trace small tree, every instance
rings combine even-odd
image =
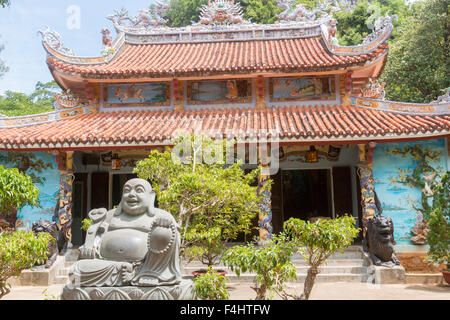
[[[450,182],[449,171],[443,177],[435,192],[432,206],[436,208],[431,212],[428,224],[430,229],[427,235],[427,240],[429,245],[428,260],[438,264],[446,264],[446,270],[450,272]]]
[[[49,233],[39,233],[36,235],[30,231],[20,231],[8,232],[4,232],[0,234],[0,298],[9,293],[10,291],[7,281],[10,277],[19,276],[22,270],[32,267],[35,264],[44,264],[47,260],[47,250],[49,241],[54,241],[54,240]]]
[[[320,273],[319,267],[327,260],[329,256],[338,250],[343,252],[343,248],[351,245],[353,240],[358,235],[359,229],[355,227],[355,218],[348,216],[343,216],[338,218],[329,220],[319,219],[313,223],[295,218],[291,218],[283,224],[285,231],[290,237],[292,242],[297,248],[309,265],[304,285],[304,291],[300,299],[308,300],[316,278],[317,274]]]
[[[273,291],[285,300],[289,295],[284,292],[284,286],[287,281],[296,279],[296,272],[295,265],[291,262],[290,258],[293,252],[293,247],[281,237],[274,237],[274,240],[269,240],[264,246],[257,248],[251,242],[245,246],[235,246],[226,251],[223,256],[223,261],[225,265],[229,266],[231,270],[235,271],[239,277],[241,273],[248,272],[252,272],[256,273],[255,280],[255,287],[251,287],[257,293],[256,300],[264,300],[270,298],[269,293]]]
[[[5,169],[3,166],[0,166],[0,215],[5,216],[11,215],[11,213],[16,212],[26,205],[35,206],[39,206],[39,190],[33,183],[31,177],[22,173],[16,168]]]
[[[193,290],[195,299],[204,300],[228,300],[230,296],[228,290],[226,286],[226,280],[225,276],[221,275],[215,271],[212,267],[208,267],[208,271],[204,274],[199,276],[194,279],[194,285]]]
[[[231,146],[229,142],[218,140],[214,141],[205,136],[182,134],[173,140],[174,150],[169,149],[164,152],[152,151],[147,159],[138,162],[134,172],[141,178],[151,181],[158,198],[159,206],[174,215],[181,229],[181,253],[190,260],[194,258],[210,266],[214,263],[225,247],[223,243],[234,239],[241,233],[250,233],[252,224],[252,220],[259,211],[258,205],[259,197],[256,188],[250,185],[257,177],[259,170],[255,170],[248,174],[244,173],[239,162],[225,167],[224,160],[225,146]],[[182,148],[185,153],[183,157],[178,151]]]

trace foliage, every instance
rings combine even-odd
[[[381,79],[387,83],[386,90],[386,98],[391,100],[424,103],[434,100],[442,94],[441,90],[450,86],[450,59],[450,29],[449,0],[425,0],[414,2],[409,15],[405,17],[397,32],[398,37],[391,42],[389,58]]]
[[[421,191],[421,208],[413,204],[413,209],[422,214],[424,220],[428,221],[430,213],[434,208],[429,204],[428,199],[433,196],[433,190],[437,185],[436,180],[440,175],[442,168],[435,169],[431,164],[433,162],[438,162],[440,159],[441,153],[428,148],[424,148],[420,145],[415,145],[413,146],[406,146],[402,149],[398,148],[387,150],[387,155],[397,155],[403,157],[412,157],[412,158],[416,165],[412,172],[408,169],[404,170],[398,168],[396,177],[391,177],[390,180],[392,184],[399,183],[406,185],[410,187],[419,188]],[[434,176],[434,178],[426,184],[425,181],[424,176]],[[426,190],[429,188],[431,192]]]
[[[36,159],[36,154],[29,152],[8,152],[5,154],[0,154],[0,162],[5,163],[11,163],[15,167],[22,173],[25,173],[31,177],[33,183],[43,184],[47,179],[43,176],[36,175],[33,171],[40,173],[44,170],[48,168],[53,168],[53,163],[46,163],[41,159]]]
[[[299,298],[308,300],[317,274],[320,273],[319,266],[327,260],[329,256],[338,250],[343,252],[343,248],[350,246],[359,233],[359,228],[355,227],[356,221],[354,217],[345,215],[338,218],[329,220],[319,219],[314,223],[294,218],[290,218],[283,226],[286,233],[291,239],[293,245],[297,247],[303,257],[308,262],[309,267],[305,281],[303,295]]]
[[[250,233],[253,219],[259,211],[258,205],[259,197],[256,188],[250,185],[257,177],[259,170],[255,170],[248,174],[244,173],[239,162],[228,166],[224,166],[224,146],[231,143],[219,140],[214,141],[205,136],[181,134],[172,142],[175,146],[172,153],[169,148],[164,152],[152,151],[147,159],[138,162],[134,172],[141,178],[151,181],[157,195],[159,206],[174,215],[181,228],[182,255],[188,246],[186,258],[195,257],[205,264],[212,265],[216,257],[223,247],[222,242],[226,242],[236,238],[241,233]],[[189,154],[183,158],[178,152],[181,146]]]
[[[10,4],[10,0],[0,0],[0,6],[4,7],[2,8],[9,6]]]
[[[202,300],[228,300],[230,295],[229,294],[225,281],[230,281],[226,277],[222,275],[217,272],[210,266],[205,274],[199,276],[194,279],[194,284],[193,291],[195,299]]]
[[[6,169],[2,166],[0,166],[0,214],[7,216],[12,212],[18,210],[26,205],[35,206],[39,206],[39,190],[33,183],[31,178],[25,174],[21,173],[17,168]]]
[[[433,201],[433,206],[435,209],[431,212],[428,224],[430,229],[430,230],[427,234],[427,241],[429,245],[428,259],[439,264],[443,263],[447,265],[447,270],[450,271],[450,178],[448,170],[447,173],[443,176],[439,185],[436,190]]]
[[[199,20],[200,10],[202,6],[208,3],[208,0],[170,0],[170,7],[165,15],[165,17],[168,21],[167,25],[171,27],[181,27],[190,25],[193,22],[198,22]]]
[[[0,113],[10,117],[28,115],[53,111],[54,100],[53,95],[61,90],[54,80],[46,83],[38,82],[35,87],[35,91],[28,95],[24,93],[10,91],[6,91],[4,95],[0,95]]]
[[[296,279],[296,271],[295,266],[290,259],[293,252],[293,248],[281,235],[270,240],[263,246],[257,248],[251,243],[244,246],[235,246],[226,251],[223,256],[223,263],[235,272],[239,277],[241,273],[250,272],[257,273],[254,279],[256,286],[252,288],[257,293],[256,300],[263,300],[271,298],[271,292],[275,292],[281,297],[286,300],[289,295],[284,290],[284,286],[286,282]]]
[[[86,218],[80,223],[82,223],[81,230],[87,231],[92,224],[94,222],[90,219]]]
[[[240,4],[242,5],[244,14],[243,13],[244,18],[252,22],[260,24],[270,24],[275,23],[278,19],[278,14],[283,10],[279,7],[278,7],[275,0],[239,0]]]
[[[38,233],[36,236],[33,232],[20,230],[10,233],[5,232],[0,234],[0,298],[10,292],[7,281],[10,277],[19,276],[22,270],[32,267],[35,264],[44,264],[48,258],[47,255],[47,250],[49,242],[54,240],[49,233]]]

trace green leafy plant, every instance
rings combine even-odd
[[[43,264],[47,261],[48,247],[49,241],[55,241],[49,233],[39,233],[36,235],[30,231],[25,231],[20,230],[12,232],[4,232],[0,234],[0,298],[9,293],[10,291],[7,281],[10,277],[19,276],[22,270],[29,268],[36,264]]]
[[[0,214],[6,216],[10,215],[14,211],[16,211],[26,205],[35,206],[39,206],[39,189],[34,185],[30,176],[22,173],[16,168],[5,169],[3,166],[0,166]]]
[[[431,212],[428,224],[430,230],[427,234],[427,241],[429,245],[427,260],[431,261],[437,264],[446,264],[446,270],[450,272],[450,182],[448,170],[447,172],[443,177],[434,194],[433,205],[436,208]]]
[[[200,300],[228,300],[230,296],[228,290],[226,286],[226,281],[230,281],[226,277],[216,272],[212,267],[208,267],[207,272],[202,275],[198,276],[194,279],[194,285],[193,290],[195,299]]]
[[[92,224],[94,222],[90,219],[86,218],[80,223],[82,223],[81,230],[86,231],[87,231]]]
[[[223,256],[223,263],[228,266],[231,270],[235,271],[239,277],[241,273],[250,272],[256,273],[254,280],[256,286],[251,288],[257,293],[255,300],[264,300],[272,298],[272,291],[284,299],[287,299],[290,295],[285,292],[284,287],[286,282],[296,279],[296,272],[295,265],[291,262],[290,258],[293,252],[293,247],[281,236],[274,236],[273,239],[268,241],[264,246],[256,247],[251,243],[244,246],[235,246],[226,251]]]
[[[343,252],[343,248],[350,246],[359,233],[359,228],[355,227],[356,219],[346,215],[338,218],[329,220],[319,219],[313,223],[295,218],[291,218],[284,223],[284,229],[286,233],[290,238],[292,244],[296,246],[298,250],[309,265],[304,285],[304,291],[299,299],[308,300],[315,281],[316,277],[320,272],[319,268],[328,258],[332,254],[338,250]]]
[[[253,170],[251,173],[245,174],[239,162],[225,167],[224,160],[226,147],[234,146],[230,142],[213,140],[205,136],[181,134],[173,140],[174,150],[168,149],[164,152],[152,151],[147,159],[138,162],[134,172],[141,178],[151,181],[158,198],[159,207],[168,211],[175,216],[181,228],[181,254],[189,260],[196,259],[209,266],[214,264],[225,248],[224,243],[237,238],[240,233],[250,233],[253,226],[252,220],[259,212],[259,197],[256,186],[251,185],[256,178],[260,169]],[[186,152],[185,156],[181,156],[180,147]]]

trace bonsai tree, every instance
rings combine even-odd
[[[16,168],[5,169],[3,166],[0,166],[0,215],[6,217],[10,216],[12,213],[16,212],[26,205],[37,206],[39,205],[39,190],[33,183],[31,177],[21,172]]]
[[[299,298],[303,300],[308,300],[317,275],[320,271],[319,267],[326,261],[328,257],[338,250],[343,252],[343,248],[350,246],[359,233],[359,228],[355,227],[356,219],[349,216],[343,216],[338,218],[329,220],[319,219],[313,223],[295,218],[291,218],[284,223],[284,230],[291,239],[292,244],[296,246],[303,257],[307,262],[309,266],[304,285],[304,292]]]
[[[31,231],[25,231],[20,230],[12,232],[4,232],[0,234],[0,298],[9,293],[10,291],[7,281],[10,277],[19,276],[22,270],[32,267],[35,264],[44,264],[47,260],[47,250],[49,242],[54,240],[49,233],[39,233],[36,235]]]
[[[294,249],[290,243],[284,240],[283,236],[275,237],[268,241],[264,246],[257,248],[251,243],[244,246],[235,246],[226,251],[223,256],[223,263],[228,266],[239,276],[245,272],[252,272],[256,273],[254,280],[256,286],[251,288],[257,293],[255,300],[265,300],[271,298],[270,293],[274,292],[284,299],[287,299],[289,295],[284,291],[284,286],[286,282],[296,279],[296,271],[295,266],[290,259]]]
[[[255,186],[251,185],[258,175],[259,170],[255,169],[250,174],[245,174],[239,163],[225,166],[224,161],[225,147],[230,146],[230,142],[219,140],[215,141],[205,136],[186,134],[180,134],[172,142],[175,147],[162,152],[152,151],[147,159],[138,162],[134,172],[141,178],[151,181],[157,196],[159,207],[173,213],[181,229],[181,254],[189,260],[196,259],[209,266],[214,264],[225,248],[224,243],[236,238],[240,233],[250,233],[252,226],[252,220],[259,211],[258,206],[259,197]],[[182,147],[185,155],[176,152]]]
[[[193,290],[195,299],[202,300],[228,300],[230,296],[225,282],[227,280],[225,276],[221,275],[215,271],[212,267],[208,267],[208,271],[204,274],[199,276],[194,279],[194,285]]]
[[[445,264],[446,268],[445,271],[450,271],[450,194],[450,181],[449,172],[446,172],[436,190],[433,201],[433,206],[435,209],[431,212],[429,222],[428,222],[430,230],[427,235],[427,241],[429,245],[428,260],[438,264]]]

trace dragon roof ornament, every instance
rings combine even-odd
[[[53,30],[51,30],[47,25],[45,31],[38,31],[38,32],[42,37],[43,42],[44,42],[51,48],[56,51],[65,55],[73,56],[75,55],[72,49],[69,48],[64,45],[61,39],[61,35],[57,32]]]
[[[242,9],[239,3],[234,3],[234,0],[215,0],[214,2],[208,1],[208,4],[202,6],[201,11],[199,22],[192,25],[211,25],[216,26],[236,24],[250,24],[251,22],[243,18]]]
[[[149,7],[149,9],[143,9],[139,10],[139,14],[135,17],[130,17],[128,11],[124,8],[118,11],[115,11],[115,13],[107,16],[107,19],[111,20],[115,26],[119,31],[128,32],[133,32],[152,29],[160,27],[164,27],[167,21],[163,17],[169,8],[169,5],[167,1],[155,1],[156,4]]]
[[[394,18],[396,20],[398,19],[397,15],[395,15],[389,16],[389,12],[388,12],[383,16],[379,17],[375,22],[372,31],[372,33],[367,36],[363,39],[363,44],[367,44],[372,42],[380,38],[387,29],[392,27]]]

